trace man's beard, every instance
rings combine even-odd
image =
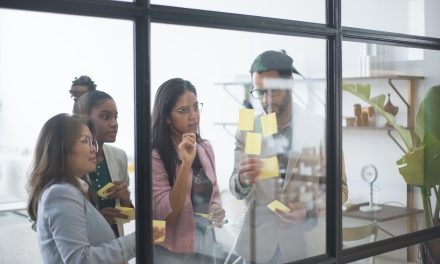
[[[281,118],[286,112],[287,111],[291,108],[291,102],[292,100],[290,92],[289,94],[287,94],[283,101],[278,105],[278,108],[276,112],[275,113],[277,118]],[[267,114],[271,114],[267,111],[269,110],[269,106],[265,107],[265,111]]]

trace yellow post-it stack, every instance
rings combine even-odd
[[[115,206],[115,210],[116,209],[120,210],[121,213],[128,216],[128,218],[126,219],[121,219],[124,220],[134,220],[135,218],[135,212],[134,208],[128,207]]]
[[[278,160],[276,156],[274,156],[266,159],[262,159],[263,165],[263,166],[259,175],[258,174],[259,179],[263,179],[275,177],[279,176],[279,169]]]
[[[252,131],[254,128],[254,110],[252,109],[240,109],[239,112],[239,130],[246,131]]]
[[[107,191],[115,185],[111,182],[110,182],[107,184],[99,190],[97,191],[97,195],[104,198],[111,194],[111,193]]]
[[[267,207],[273,211],[273,212],[277,213],[275,209],[279,209],[287,213],[290,212],[290,209],[285,205],[279,201],[278,200],[274,200],[274,201],[267,205]]]
[[[270,113],[272,114],[265,115],[260,118],[262,127],[262,133],[264,137],[265,137],[269,136],[278,132],[277,124],[276,115],[275,113]]]
[[[160,229],[165,229],[166,225],[166,221],[160,220],[153,220],[153,227],[156,227]],[[165,235],[163,235],[163,236],[155,240],[154,242],[159,243],[164,242],[165,238]]]
[[[258,133],[248,132],[247,132],[246,136],[246,140],[245,153],[247,154],[256,155],[260,155],[261,151],[261,147],[262,135]]]

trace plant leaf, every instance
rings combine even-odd
[[[440,85],[436,85],[438,86],[431,87],[422,102],[418,110],[416,115],[415,132],[421,139],[423,142],[423,136],[426,134],[430,134],[439,139],[440,139]]]
[[[424,137],[425,141],[423,145],[408,153],[396,162],[398,166],[400,174],[402,175],[407,183],[428,189],[440,184],[440,140],[428,133]]]

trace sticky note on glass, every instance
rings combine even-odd
[[[287,213],[288,212],[290,212],[290,209],[285,205],[279,201],[278,200],[274,200],[274,201],[267,205],[267,207],[273,211],[273,212],[277,213],[276,210],[277,209],[281,210]]]
[[[164,229],[165,230],[166,225],[166,221],[160,220],[153,220],[153,227],[156,227],[160,229]],[[155,240],[155,242],[164,242],[165,238],[165,235]]]
[[[278,160],[276,156],[274,156],[266,159],[262,159],[263,165],[263,166],[259,175],[258,176],[260,179],[276,177],[279,176],[279,169]]]
[[[104,198],[111,194],[108,190],[114,186],[115,185],[111,182],[110,182],[107,184],[99,190],[97,191],[97,195]]]
[[[116,209],[120,210],[120,214],[121,213],[128,216],[128,219],[125,219],[121,218],[121,220],[134,220],[135,218],[135,212],[134,208],[128,207],[115,206],[115,210]]]
[[[264,137],[265,137],[269,136],[278,132],[277,127],[276,113],[272,113],[270,114],[261,116],[260,121],[261,119],[262,132]]]
[[[246,138],[245,153],[248,154],[256,155],[260,155],[261,151],[261,147],[262,135],[258,133],[248,132],[247,131]]]
[[[239,130],[246,131],[252,131],[254,128],[254,110],[252,109],[239,109]]]

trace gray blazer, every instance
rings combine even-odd
[[[107,222],[103,217],[77,188],[70,184],[65,182],[61,182],[51,186],[43,192],[38,205],[38,212],[37,229],[39,246],[44,262],[49,264],[56,263],[109,263],[120,264],[127,261],[135,256],[135,233],[115,239],[113,232]]]
[[[237,241],[236,252],[245,259],[260,262],[268,262],[273,257],[278,246],[279,246],[284,262],[289,262],[303,258],[310,257],[307,252],[308,247],[305,241],[305,232],[313,228],[317,224],[319,208],[325,201],[325,186],[319,185],[319,178],[325,177],[325,172],[321,172],[320,177],[309,177],[297,174],[300,163],[307,158],[301,154],[302,147],[321,147],[325,152],[324,138],[325,124],[323,119],[312,119],[313,115],[305,113],[301,110],[295,108],[293,121],[291,125],[293,133],[290,154],[288,159],[285,180],[274,178],[259,180],[251,187],[243,187],[239,181],[238,170],[240,161],[247,156],[244,152],[246,131],[237,131],[236,136],[235,161],[234,170],[230,179],[230,191],[238,199],[247,199],[249,203],[243,226]],[[308,211],[308,217],[301,222],[294,224],[288,224],[280,220],[278,216],[266,206],[275,199],[285,204],[292,202],[300,202]],[[265,158],[272,156],[277,152],[273,137],[264,137],[262,143],[262,151],[260,157]],[[261,131],[259,116],[255,120],[255,132]],[[323,234],[322,239],[325,239],[325,234]]]
[[[118,148],[110,145],[104,144],[103,149],[110,175],[112,181],[124,181],[129,187],[129,177],[127,167],[127,156],[124,150]],[[117,226],[119,235],[122,236],[124,235],[123,224],[118,222]],[[94,193],[92,199],[94,199],[96,206],[97,204],[97,195],[98,194]],[[116,198],[116,206],[120,206],[120,200]],[[87,180],[90,181],[90,180],[87,175]]]

